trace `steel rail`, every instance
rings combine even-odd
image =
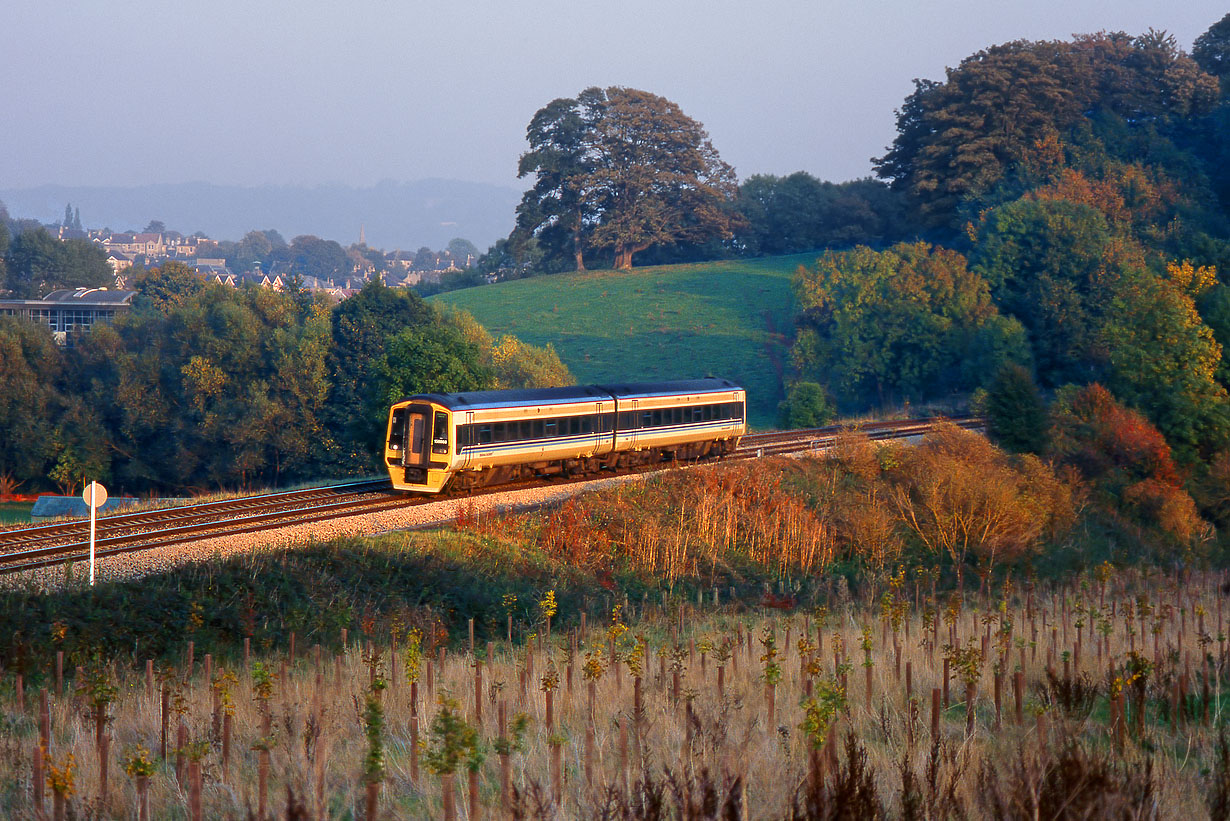
[[[348,495],[387,488],[388,484],[386,480],[363,481],[268,493],[255,496],[140,511],[114,513],[97,519],[98,528],[110,530],[160,524],[208,514],[221,515],[318,499]],[[28,541],[41,541],[51,536],[65,536],[88,530],[87,520],[74,520],[0,531],[0,548]]]

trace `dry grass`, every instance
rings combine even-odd
[[[820,628],[815,614],[755,618],[735,613],[649,612],[618,641],[626,651],[634,634],[645,641],[642,714],[634,710],[634,682],[627,662],[611,666],[606,629],[588,632],[570,659],[571,635],[518,647],[495,645],[493,662],[482,666],[482,722],[476,720],[473,657],[466,652],[447,652],[442,670],[434,651],[430,687],[424,665],[415,704],[402,669],[383,695],[387,771],[380,804],[382,818],[441,817],[441,781],[422,764],[418,781],[412,779],[411,716],[418,712],[423,746],[441,694],[450,693],[489,748],[478,774],[480,802],[493,818],[501,805],[498,756],[491,751],[499,702],[530,715],[525,751],[510,756],[523,817],[642,818],[690,805],[700,817],[720,817],[723,806],[749,818],[830,817],[835,801],[891,817],[995,817],[1032,815],[1031,807],[1055,810],[1045,817],[1206,817],[1225,779],[1225,752],[1218,758],[1226,652],[1219,575],[1178,580],[1120,575],[1066,589],[1062,595],[1014,593],[1004,604],[944,611],[931,630],[924,591],[900,584],[888,607],[835,601]],[[269,804],[280,812],[291,789],[314,817],[362,817],[365,742],[361,711],[371,677],[370,656],[354,642],[336,659],[303,652],[290,664],[283,655],[263,659],[279,675],[269,702],[274,736]],[[51,760],[61,763],[69,752],[76,760],[71,805],[79,816],[134,818],[135,786],[120,764],[137,744],[159,753],[160,683],[148,694],[142,671],[111,670],[119,689],[111,714],[110,789],[102,803],[93,724],[79,699],[51,696]],[[232,692],[235,729],[230,773],[223,774],[212,692],[198,658],[186,685],[179,671],[167,671],[173,696],[172,741],[181,714],[191,740],[210,743],[203,757],[205,818],[243,818],[257,803],[257,758],[263,718],[250,670],[240,669]],[[12,818],[31,815],[31,760],[38,744],[37,693],[27,691],[24,711],[9,690],[0,737],[0,777],[5,810]],[[804,730],[803,690],[834,678],[847,677],[847,706],[830,732],[825,781],[809,781],[811,740]],[[188,792],[176,779],[173,754],[150,779],[152,818],[186,815]],[[953,641],[987,655],[952,667],[949,708],[941,712],[939,738],[930,738],[931,688],[943,689],[943,646]],[[1121,752],[1107,707],[1111,666],[1129,705]],[[770,708],[764,677],[763,629],[775,635],[781,676]],[[607,666],[595,683],[596,715],[589,722],[585,643]],[[547,730],[541,679],[551,664],[560,678],[554,697],[555,731]],[[1026,676],[1025,724],[1015,724],[1011,673],[1019,666]],[[1133,648],[1154,666],[1140,687],[1122,668]],[[562,745],[562,806],[554,804],[551,743]],[[966,677],[976,679],[973,733],[966,735]],[[1134,698],[1139,689],[1147,697],[1143,736],[1136,731]],[[999,728],[993,700],[996,667],[1005,672]],[[593,727],[594,783],[585,780],[586,736]],[[718,657],[723,640],[734,643],[718,693]],[[871,642],[871,694],[866,691],[863,641]],[[465,770],[457,774],[459,817],[465,816]],[[1176,684],[1186,682],[1180,717],[1174,715]],[[1109,653],[1095,649],[1109,624]],[[1142,643],[1140,595],[1148,596]],[[626,734],[627,757],[620,759],[620,734]],[[908,664],[914,700],[905,691]],[[388,675],[387,652],[377,665]]]

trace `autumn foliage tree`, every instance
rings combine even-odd
[[[1039,459],[1030,455],[1012,457],[994,447],[984,438],[947,423],[936,426],[919,447],[901,451],[903,461],[891,494],[899,516],[911,534],[930,551],[950,557],[960,583],[967,560],[975,560],[984,584],[999,564],[1015,562],[1039,547],[1044,539],[1055,539],[1069,528],[1076,517],[1072,491]]]
[[[1081,388],[1068,387],[1060,391],[1053,405],[1049,457],[1057,463],[1074,468],[1093,489],[1104,508],[1120,510],[1144,527],[1157,527],[1179,542],[1188,542],[1205,528],[1193,500],[1183,486],[1183,477],[1174,460],[1170,446],[1159,430],[1141,413],[1124,406],[1103,386],[1096,384]]]

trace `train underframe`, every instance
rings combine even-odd
[[[735,450],[738,441],[734,439],[725,439],[614,452],[601,456],[553,460],[472,470],[458,471],[444,487],[444,492],[455,491],[464,492],[490,486],[551,476],[573,477],[598,474],[604,471],[613,471],[669,462],[690,462],[724,457]]]

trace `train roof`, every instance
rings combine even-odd
[[[702,379],[667,381],[666,382],[610,384],[598,386],[618,398],[718,392],[741,390],[739,386],[729,380],[715,377],[707,377]]]
[[[562,404],[618,398],[626,398],[739,390],[739,386],[728,380],[710,377],[702,379],[646,383],[574,386],[551,388],[481,391],[448,393],[418,394],[407,398],[433,402],[453,410],[471,410],[479,408]]]

